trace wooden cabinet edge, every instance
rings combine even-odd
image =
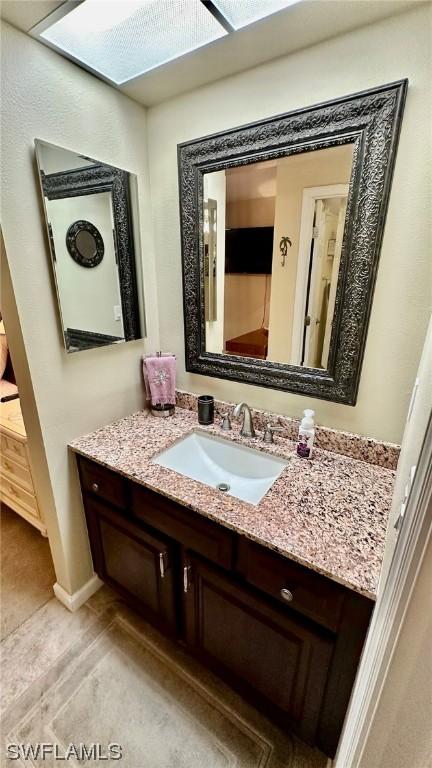
[[[32,464],[28,444],[27,436],[18,433],[9,428],[2,423],[0,426],[0,435],[2,446],[2,455],[6,462],[9,460],[16,463],[20,467],[28,471],[30,476],[31,485],[26,483],[17,475],[2,468],[0,472],[0,497],[3,502],[39,531],[45,538],[48,535],[43,513],[39,504],[34,484]],[[2,488],[3,482],[3,478],[12,485],[23,491],[34,499],[34,506],[27,504],[25,500],[15,499]],[[9,457],[4,449],[4,439],[13,443],[18,443],[23,449],[24,455],[19,452]]]

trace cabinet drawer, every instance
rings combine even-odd
[[[90,492],[103,499],[121,508],[126,507],[125,481],[121,476],[93,462],[80,458],[79,463],[82,485],[84,490]]]
[[[1,439],[1,452],[4,457],[17,461],[21,463],[27,464],[26,444],[9,436],[2,434]]]
[[[185,547],[194,551],[225,568],[231,568],[233,560],[233,534],[222,527],[204,519],[194,512],[186,510],[173,502],[165,499],[161,496],[141,487],[134,485],[132,489],[132,511],[135,516],[152,527],[164,533],[179,542]]]
[[[324,577],[314,573],[291,561],[267,550],[263,547],[242,538],[239,540],[238,561],[237,566],[239,571],[247,581],[291,608],[314,620],[333,631],[337,630],[341,616],[346,592],[344,588]]]
[[[5,500],[6,504],[8,498],[17,503],[35,516],[39,516],[36,498],[33,494],[25,490],[15,482],[9,479],[4,475],[0,475],[1,492],[2,496]]]
[[[29,468],[23,464],[5,456],[1,454],[0,461],[1,473],[9,480],[16,482],[31,493],[34,493],[32,478]]]

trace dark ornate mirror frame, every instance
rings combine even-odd
[[[389,195],[408,81],[403,80],[380,87],[181,144],[178,148],[178,157],[182,246],[186,370],[194,373],[253,384],[353,405],[356,401]],[[307,368],[244,357],[206,352],[205,343],[203,217],[203,174],[210,172],[269,159],[341,145],[353,143],[353,162],[327,370]]]
[[[103,239],[99,231],[91,222],[84,220],[76,220],[68,229],[66,235],[66,245],[69,253],[75,262],[81,266],[87,268],[93,268],[99,265],[103,258],[105,249]],[[89,258],[84,257],[76,244],[77,236],[83,231],[87,232],[94,238],[96,246],[96,250],[93,257]]]
[[[129,172],[101,163],[94,163],[94,165],[46,175],[42,169],[40,173],[43,195],[50,200],[106,192],[111,192],[113,214],[115,247],[119,273],[119,280],[123,319],[124,337],[126,341],[142,338],[140,322],[133,233],[129,187]],[[50,237],[50,243],[53,260],[55,261],[54,245]]]

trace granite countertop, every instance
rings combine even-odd
[[[290,440],[276,435],[274,445],[263,444],[260,434],[257,439],[243,439],[237,426],[230,432],[222,432],[217,424],[205,428],[198,424],[196,413],[178,407],[174,416],[164,419],[152,417],[149,412],[142,411],[122,419],[70,443],[72,450],[109,468],[225,526],[370,598],[375,599],[384,548],[385,537],[395,475],[395,471],[325,450],[315,449],[312,460],[298,458],[295,452],[295,444]],[[288,465],[257,506],[250,504],[153,463],[150,459],[193,430],[199,430],[290,459]]]

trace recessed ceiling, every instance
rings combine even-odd
[[[127,84],[116,87],[142,104],[150,106],[199,87],[294,52],[362,26],[367,25],[426,4],[421,0],[312,0],[303,0],[241,29],[150,71]],[[16,0],[3,0],[0,7],[1,17],[26,33],[62,3],[45,0],[33,0],[27,3]]]

